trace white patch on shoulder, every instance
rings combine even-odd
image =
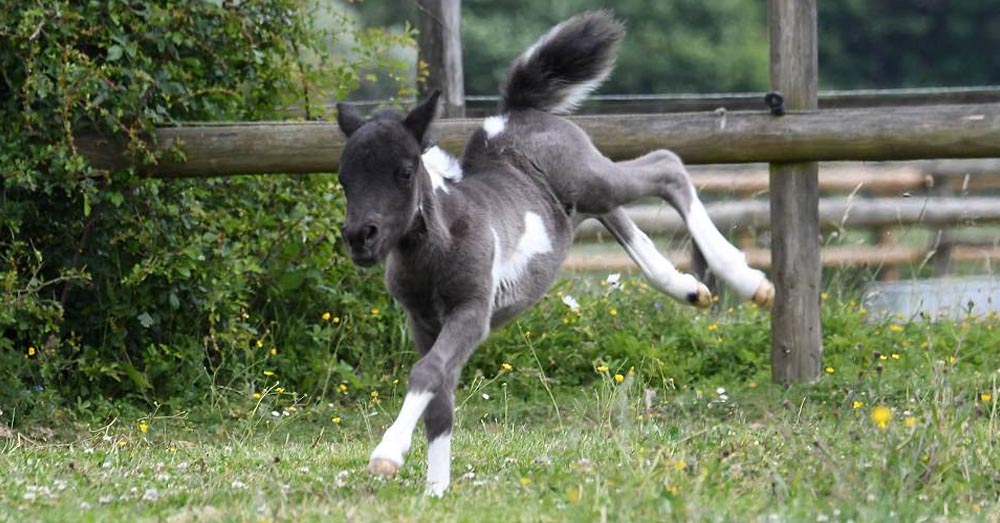
[[[442,190],[447,194],[449,191],[446,181],[454,183],[461,181],[463,174],[459,161],[438,146],[433,146],[423,153],[421,157],[423,165],[429,176],[434,190]]]
[[[552,251],[552,244],[544,223],[539,215],[533,212],[526,212],[524,216],[524,229],[514,249],[509,253],[504,253],[501,240],[495,229],[490,228],[494,236],[495,248],[492,271],[494,296],[494,304],[501,305],[506,303],[505,295],[510,293],[534,256]]]
[[[483,123],[483,128],[487,134],[487,138],[494,138],[505,130],[508,118],[507,114],[492,116],[486,118]]]

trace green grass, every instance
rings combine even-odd
[[[516,324],[489,350],[497,352],[520,337],[541,354],[489,375],[468,376],[458,394],[452,487],[442,500],[423,497],[425,445],[420,434],[399,477],[385,481],[366,474],[367,456],[398,408],[402,385],[321,400],[291,400],[272,386],[258,400],[241,391],[218,391],[226,399],[185,412],[135,414],[102,424],[69,421],[0,430],[0,521],[435,521],[974,521],[1000,518],[1000,423],[997,418],[1000,323],[996,317],[950,323],[872,321],[860,305],[831,301],[824,308],[827,371],[815,385],[786,388],[769,384],[766,366],[737,374],[722,372],[684,379],[692,367],[682,358],[655,365],[636,364],[636,375],[628,375],[629,359],[594,366],[592,381],[578,387],[551,379],[550,338],[518,333],[529,327],[544,332],[540,325]],[[707,338],[704,358],[760,346],[761,312],[749,307],[688,317],[691,331]],[[872,417],[874,407],[888,407],[891,417],[882,428]],[[641,376],[642,369],[654,369],[657,375]],[[618,340],[610,330],[601,340]]]

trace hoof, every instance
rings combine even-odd
[[[775,292],[775,288],[771,282],[765,279],[761,283],[752,298],[753,303],[763,308],[769,309],[773,304]]]
[[[687,298],[689,303],[694,306],[700,308],[706,308],[710,306],[712,302],[712,295],[710,290],[703,284],[698,282],[698,289],[696,293],[689,294]]]
[[[399,465],[385,458],[373,458],[370,462],[368,469],[371,474],[383,477],[390,477],[395,475],[399,469]]]

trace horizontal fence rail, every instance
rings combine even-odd
[[[946,250],[951,260],[957,262],[974,262],[989,261],[994,264],[1000,260],[1000,246],[992,245],[983,246],[967,245],[942,246],[938,249],[930,249],[923,247],[896,245],[888,246],[837,246],[823,247],[820,253],[821,265],[825,267],[894,266],[929,263],[935,255]],[[616,271],[635,272],[640,271],[638,267],[625,253],[603,254],[589,254],[571,253],[562,266],[565,271]],[[743,249],[751,266],[766,270],[771,269],[771,254],[768,249]],[[674,251],[663,253],[679,270],[691,270],[691,253],[683,251]]]
[[[627,115],[579,116],[571,118],[589,134],[596,146],[612,159],[629,159],[659,148],[670,148],[690,164],[856,160],[894,160],[940,158],[981,158],[1000,157],[1000,103],[985,104],[890,107],[880,110],[854,109],[790,112],[780,118],[763,111],[747,112],[680,113],[668,115]],[[176,160],[168,153],[159,165],[147,169],[147,174],[166,177],[198,177],[253,174],[336,172],[345,140],[335,124],[326,122],[263,122],[255,123],[189,125],[156,130],[160,150],[179,148],[186,160]],[[130,165],[120,146],[112,140],[89,136],[80,136],[77,146],[96,168],[115,169]],[[458,155],[470,135],[483,124],[480,119],[450,119],[437,121],[433,132],[441,146]]]
[[[1000,223],[1000,199],[984,197],[978,198],[915,197],[911,198],[821,198],[819,204],[819,219],[822,226],[840,228],[866,228],[921,225],[929,227]],[[724,232],[738,228],[745,230],[760,230],[770,228],[769,202],[761,200],[716,202],[705,204],[708,214],[717,227]],[[626,208],[626,212],[642,230],[651,235],[665,235],[685,232],[686,228],[679,215],[666,205],[642,205]],[[576,239],[596,238],[606,230],[596,220],[588,220],[577,228]]]
[[[603,95],[592,95],[577,109],[576,114],[670,113],[683,112],[713,111],[720,108],[730,111],[757,110],[766,109],[763,92],[752,93],[693,94]],[[1000,86],[884,89],[839,91],[835,90],[819,92],[819,108],[824,109],[835,109],[915,105],[970,104],[983,103],[1000,103]],[[499,95],[471,95],[466,97],[466,112],[469,117],[494,115],[499,105]],[[415,99],[400,100],[369,100],[350,102],[366,110],[390,106],[399,103],[408,106],[416,103]],[[335,105],[331,103],[326,109],[331,112]]]

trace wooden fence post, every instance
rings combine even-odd
[[[442,91],[441,116],[448,118],[459,118],[465,116],[464,85],[460,30],[461,18],[461,0],[418,0],[418,61],[426,63],[428,68],[426,83],[419,86],[421,98],[437,88]]]
[[[818,164],[814,162],[772,163],[770,169],[770,206],[772,230],[772,279],[777,289],[772,314],[772,378],[775,383],[785,384],[815,381],[820,376],[822,361],[822,339],[820,309],[820,292],[821,276],[818,209]],[[816,0],[769,0],[768,15],[770,46],[770,72],[772,88],[783,93],[786,111],[818,109],[817,88],[818,70]]]

